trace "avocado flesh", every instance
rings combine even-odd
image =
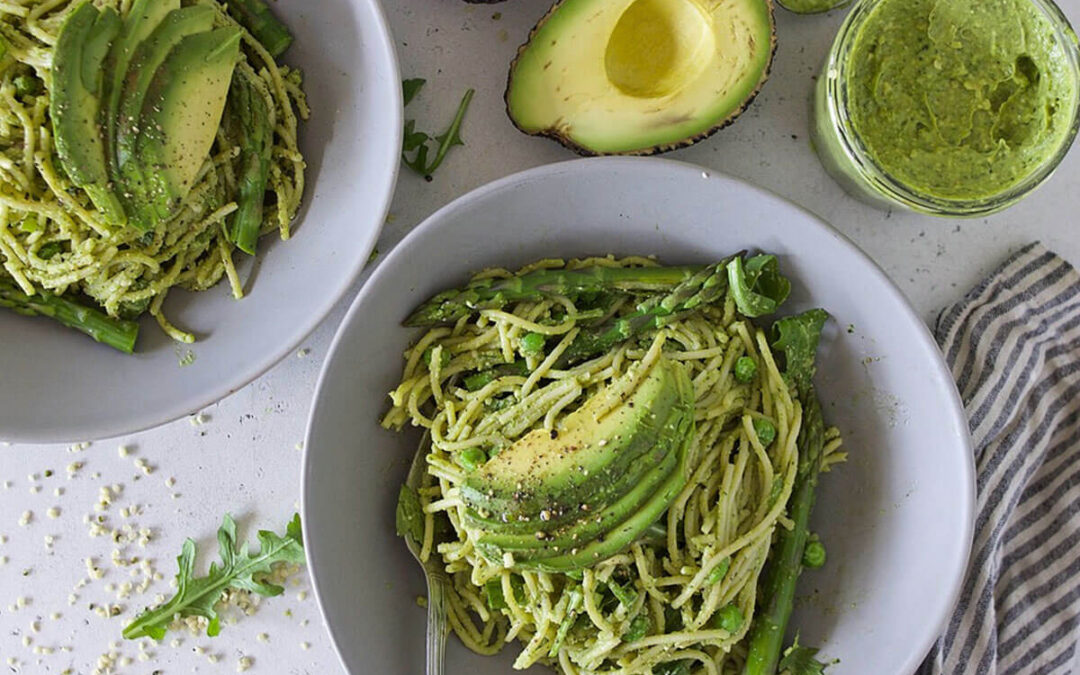
[[[657,491],[653,497],[628,518],[603,536],[588,542],[577,542],[576,548],[569,546],[563,549],[564,553],[548,557],[537,557],[519,554],[514,555],[514,568],[551,572],[565,572],[592,566],[624,551],[641,536],[651,525],[659,520],[686,485],[685,462],[680,462],[679,467]]]
[[[115,150],[118,118],[120,103],[128,68],[138,46],[147,39],[170,12],[180,8],[180,0],[135,0],[128,14],[124,19],[121,31],[112,44],[105,62],[101,122],[105,138],[106,160],[113,185],[118,185],[119,166]],[[119,194],[119,200],[124,201],[124,194]]]
[[[611,483],[598,480],[585,484],[593,489],[584,498],[579,494],[530,502],[534,504],[539,503],[540,512],[546,516],[547,520],[537,514],[535,504],[527,514],[520,514],[520,504],[490,506],[485,513],[494,517],[484,518],[473,508],[466,513],[474,527],[512,537],[504,540],[507,546],[530,539],[535,543],[524,547],[535,547],[536,543],[549,544],[564,533],[569,537],[576,533],[581,538],[585,533],[573,528],[585,520],[595,524],[599,514],[605,514],[618,504],[630,504],[626,497],[641,492],[640,486],[654,476],[656,469],[671,470],[667,460],[677,453],[678,448],[693,426],[693,389],[689,378],[678,378],[679,394],[682,405],[674,409],[654,445],[645,453],[634,460],[635,471],[627,471],[622,477]],[[546,537],[542,540],[536,539],[539,531]],[[603,522],[610,522],[610,518],[605,517]]]
[[[137,140],[137,158],[147,180],[148,197],[158,220],[167,220],[173,216],[190,191],[198,174],[211,151],[223,115],[230,84],[240,51],[241,31],[234,28],[222,28],[186,37],[172,50],[151,81],[143,108],[140,134]]]
[[[106,156],[106,148],[99,124],[103,90],[103,65],[111,43],[121,29],[121,17],[110,7],[99,12],[91,3],[84,3],[65,22],[55,49],[52,70],[53,85],[50,92],[50,111],[56,147],[62,165],[69,178],[85,192],[110,225],[122,226],[126,220],[123,206],[111,189]]]
[[[504,550],[516,554],[523,552],[532,557],[545,557],[552,556],[591,541],[610,531],[626,520],[628,513],[634,513],[654,496],[659,488],[667,482],[680,465],[680,453],[674,448],[622,498],[598,512],[584,512],[579,509],[570,527],[563,527],[553,531],[544,531],[538,528],[531,534],[522,533],[508,534],[501,532],[485,533],[476,540],[477,548],[481,550],[498,549],[498,554],[491,557],[498,559]],[[537,537],[536,532],[544,532],[544,538]]]
[[[148,175],[138,158],[137,143],[141,133],[142,113],[152,83],[158,70],[176,46],[188,36],[209,31],[213,25],[215,12],[209,5],[195,5],[174,10],[168,14],[146,40],[139,44],[131,60],[125,77],[115,124],[116,137],[114,151],[116,155],[116,173],[113,177],[127,209],[130,224],[143,231],[151,229],[158,221],[157,212],[162,206],[151,201],[159,194],[151,194]]]
[[[652,367],[632,392],[626,389],[634,383],[633,373],[624,376],[566,418],[555,439],[545,430],[532,431],[468,476],[461,489],[464,502],[483,518],[489,513],[499,521],[543,523],[542,518],[557,519],[569,512],[571,517],[583,507],[595,511],[618,499],[659,460],[641,461],[651,451],[660,449],[678,439],[681,420],[693,414],[693,391],[685,371],[678,363],[662,360]],[[599,420],[596,416],[616,400],[622,401]]]
[[[692,0],[562,0],[537,25],[512,66],[506,95],[507,111],[513,122],[525,133],[550,137],[583,154],[651,154],[694,143],[734,120],[751,101],[767,78],[775,43],[771,0],[739,0],[699,2]]]
[[[515,568],[557,573],[562,573],[594,565],[623,551],[635,541],[654,523],[660,519],[686,485],[685,465],[681,462],[679,467],[656,493],[653,498],[632,515],[605,535],[577,548],[568,548],[564,554],[550,557],[515,556]]]
[[[574,505],[573,500],[565,501],[560,497],[559,501],[550,500],[542,504],[544,516],[537,516],[533,510],[529,515],[511,517],[508,511],[500,510],[498,506],[488,508],[483,512],[493,517],[484,518],[476,509],[467,510],[467,517],[475,528],[499,533],[500,537],[492,542],[503,542],[507,546],[517,546],[520,541],[527,549],[544,545],[547,540],[537,540],[537,532],[553,537],[577,526],[584,520],[595,522],[598,513],[605,513],[612,505],[622,502],[630,495],[640,491],[641,484],[648,482],[657,468],[670,469],[670,458],[676,454],[673,450],[677,440],[672,433],[672,442],[660,441],[644,456],[637,459],[635,463],[645,469],[644,473],[640,472],[629,473],[616,483],[605,487],[605,499],[592,498]]]
[[[466,505],[464,527],[470,531],[482,555],[496,562],[509,552],[514,558],[516,568],[567,570],[613,555],[630,544],[663,513],[685,483],[685,454],[694,434],[694,392],[688,375],[681,365],[662,358],[632,393],[625,391],[629,376],[611,385],[566,419],[567,432],[552,440],[548,434],[527,444],[523,438],[466,479],[470,489],[461,491]],[[493,490],[484,490],[495,475],[495,483],[514,478],[531,489],[518,491],[517,517],[501,520],[504,514],[488,508]],[[597,422],[592,414],[614,395],[623,402]],[[623,455],[641,445],[648,446],[627,463]],[[620,440],[602,446],[596,441],[617,435]],[[656,423],[657,407],[666,412],[662,423]],[[582,467],[588,464],[604,468],[586,473]],[[557,513],[557,520],[539,515]],[[615,453],[606,452],[609,445],[616,445]],[[621,475],[606,469],[620,467]],[[593,432],[590,438],[576,429]],[[538,478],[538,468],[546,470]]]

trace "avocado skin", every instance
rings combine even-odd
[[[88,1],[76,9],[66,21],[54,51],[53,84],[50,94],[50,111],[56,147],[62,165],[69,178],[86,192],[110,225],[122,226],[126,219],[124,208],[111,189],[106,156],[106,147],[99,124],[103,90],[103,65],[111,42],[120,31],[122,21],[114,9],[108,7],[100,12]]]
[[[622,424],[636,424],[636,428],[623,428],[621,444],[615,450],[626,449],[632,458],[627,462],[618,454],[608,464],[622,473],[600,470],[586,475],[582,482],[551,481],[530,486],[529,495],[518,494],[519,502],[514,504],[513,517],[502,518],[505,513],[491,507],[490,491],[484,492],[485,474],[482,469],[465,480],[469,489],[461,492],[466,505],[464,525],[473,535],[479,553],[493,561],[500,561],[507,552],[514,557],[516,568],[562,571],[593,564],[624,549],[661,515],[686,483],[685,466],[687,450],[694,437],[694,389],[683,365],[661,359],[646,379],[659,375],[658,386],[648,391],[651,401],[642,401],[642,384],[608,415],[616,415],[635,405],[657,404],[665,413],[663,424],[648,424],[655,411],[616,421]],[[503,452],[544,452],[543,445],[520,443]],[[576,472],[589,462],[570,460],[563,469]],[[568,451],[588,452],[602,446],[590,444]],[[580,409],[587,411],[593,402],[606,395],[606,390],[589,401]],[[556,439],[549,440],[548,451],[559,448]],[[636,446],[646,446],[644,451],[633,452]],[[539,513],[554,514],[542,519]],[[601,426],[605,436],[611,430]]]
[[[463,499],[481,516],[486,512],[496,514],[497,521],[541,523],[541,514],[546,511],[553,528],[567,516],[573,520],[582,507],[597,511],[617,500],[639,480],[661,457],[642,462],[651,451],[655,456],[667,452],[666,446],[679,437],[677,430],[681,419],[694,413],[692,387],[681,365],[664,360],[656,364],[630,392],[621,391],[627,381],[615,383],[565,419],[563,432],[557,438],[549,438],[543,430],[533,431],[469,476],[461,488]],[[592,412],[613,395],[622,395],[623,401],[597,422]],[[528,473],[520,472],[522,462],[528,465]]]
[[[207,5],[195,5],[174,10],[167,15],[144,42],[136,48],[125,76],[117,116],[115,120],[116,138],[115,146],[117,174],[113,177],[129,214],[129,222],[138,229],[145,231],[150,229],[158,222],[157,213],[168,208],[168,203],[162,204],[163,195],[152,194],[149,177],[138,158],[137,143],[140,136],[143,108],[151,84],[159,68],[178,44],[188,36],[208,31],[212,28],[215,11]]]
[[[512,124],[523,134],[550,139],[583,157],[619,155],[624,156],[652,156],[669,152],[694,145],[709,138],[718,132],[734,123],[756,99],[765,83],[770,77],[777,47],[777,37],[775,19],[775,9],[773,0],[763,0],[767,5],[772,28],[769,49],[769,56],[763,73],[751,94],[735,109],[709,129],[678,142],[652,146],[635,150],[615,153],[596,151],[578,143],[557,129],[528,130],[522,127],[512,114],[510,97],[512,84],[517,66],[522,56],[533,43],[535,36],[567,0],[557,0],[532,28],[526,40],[518,49],[509,69],[506,86],[503,97],[505,110]]]
[[[150,204],[157,220],[168,220],[174,215],[189,192],[194,179],[210,152],[223,114],[229,86],[240,49],[241,33],[239,29],[226,27],[187,36],[176,45],[158,69],[149,85],[144,103],[136,147],[137,162],[142,168]],[[198,121],[185,118],[184,114],[201,106],[203,118]]]

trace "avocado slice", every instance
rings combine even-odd
[[[656,492],[653,498],[641,507],[627,519],[603,536],[576,548],[571,548],[564,554],[551,557],[534,558],[525,556],[515,556],[515,568],[557,573],[563,573],[594,565],[621,552],[633,543],[654,523],[660,519],[686,485],[685,465],[683,463]]]
[[[662,358],[637,382],[633,372],[615,382],[565,419],[561,431],[555,437],[542,430],[528,434],[467,477],[461,488],[465,509],[464,525],[472,534],[482,555],[496,562],[508,553],[514,556],[516,567],[528,569],[572,569],[580,559],[592,565],[600,556],[609,557],[629,544],[664,511],[685,483],[685,455],[694,435],[694,391],[684,366]]]
[[[112,42],[120,32],[121,20],[115,9],[107,8],[99,12],[90,2],[84,2],[65,21],[55,48],[52,75],[53,84],[50,93],[50,112],[57,152],[64,170],[72,181],[86,192],[110,225],[121,226],[125,221],[125,213],[122,205],[111,188],[107,166],[105,144],[99,124],[103,83],[103,65]]]
[[[172,217],[187,196],[213,145],[223,114],[231,82],[239,54],[242,32],[236,28],[227,27],[187,36],[178,43],[158,69],[148,87],[136,142],[137,160],[147,181],[147,195],[158,220],[167,220]]]
[[[616,502],[597,512],[583,512],[579,509],[570,525],[552,530],[536,527],[532,533],[522,533],[508,534],[497,530],[484,532],[476,540],[477,548],[483,552],[490,551],[492,560],[498,560],[505,550],[515,554],[524,553],[531,557],[549,557],[594,540],[612,530],[627,519],[628,515],[635,513],[656,494],[657,490],[668,481],[681,464],[681,454],[676,448],[669,452],[642,477],[633,488]],[[470,518],[469,525],[475,524],[474,520]]]
[[[138,46],[147,39],[170,12],[180,8],[180,0],[135,0],[123,21],[120,33],[112,43],[104,65],[103,99],[100,121],[104,133],[106,157],[110,178],[116,187],[119,170],[115,151],[117,124],[121,97],[131,61]],[[125,202],[123,190],[118,190],[120,201]]]
[[[611,154],[653,154],[696,143],[732,122],[748,106],[767,79],[776,43],[772,0],[732,0],[701,3],[694,0],[560,0],[535,27],[511,67],[506,95],[507,112],[515,125],[525,133],[549,137],[584,155]]]
[[[195,5],[170,11],[148,37],[138,45],[130,61],[120,94],[119,106],[115,120],[115,143],[116,169],[113,177],[127,209],[130,224],[143,231],[151,229],[157,221],[157,206],[152,201],[157,195],[151,195],[148,177],[138,158],[137,142],[141,134],[142,114],[151,85],[158,70],[176,46],[186,37],[211,30],[216,12],[210,5]]]
[[[693,417],[694,397],[689,377],[681,365],[662,358],[634,387],[636,373],[629,373],[568,416],[556,433],[538,429],[523,437],[468,476],[460,489],[465,503],[483,518],[487,513],[506,523],[540,523],[590,510],[595,512],[620,498],[681,439],[686,417]],[[651,451],[662,456],[644,461]]]

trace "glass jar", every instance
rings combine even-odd
[[[880,3],[899,0],[858,0],[843,24],[817,81],[812,104],[811,136],[815,150],[828,172],[852,195],[881,208],[903,207],[915,211],[939,216],[974,217],[998,212],[1019,201],[1050,177],[1070,148],[1080,125],[1080,105],[1074,97],[1069,128],[1053,154],[1045,157],[1037,167],[1018,182],[998,193],[972,199],[951,199],[921,192],[892,175],[868,150],[852,122],[848,76],[852,67],[851,58],[861,31]],[[1076,82],[1076,94],[1080,97],[1080,50],[1075,32],[1059,8],[1050,0],[1030,0],[1036,9],[1043,13],[1053,28],[1055,41],[1067,57],[1066,69]]]

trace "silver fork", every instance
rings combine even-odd
[[[421,561],[420,556],[421,543],[409,536],[404,536],[410,552],[423,568],[428,588],[428,598],[426,662],[426,675],[444,675],[444,655],[448,624],[447,615],[447,588],[450,581],[437,555],[430,555],[426,563]],[[425,432],[412,462],[405,485],[418,492],[421,487],[426,469],[426,456],[430,453],[431,443],[430,432]]]

